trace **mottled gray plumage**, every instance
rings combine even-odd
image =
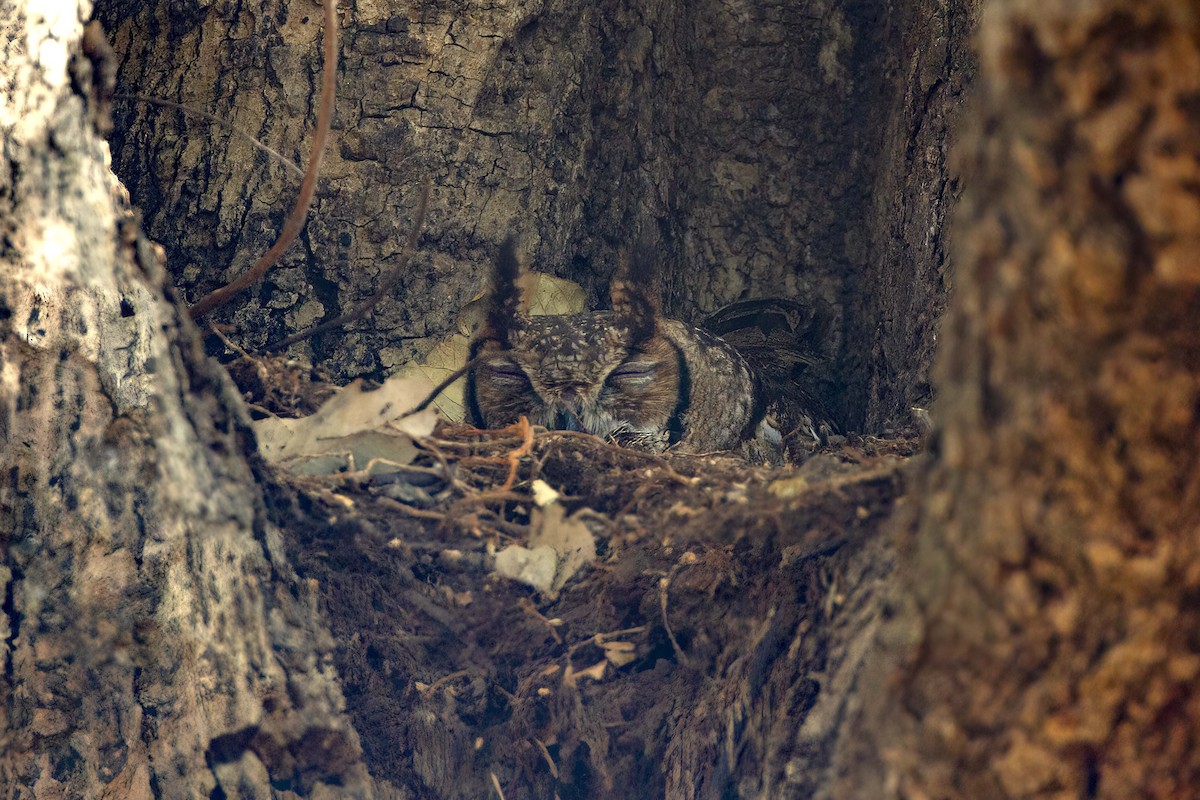
[[[745,359],[723,340],[686,323],[661,317],[644,287],[649,269],[645,254],[635,254],[635,265],[623,263],[611,287],[613,310],[562,316],[525,317],[514,304],[515,257],[511,242],[506,242],[499,256],[487,324],[473,342],[470,355],[478,361],[468,375],[467,402],[474,424],[492,429],[513,423],[522,415],[544,428],[582,430],[627,446],[659,451],[673,445],[697,452],[731,449],[754,437],[765,412],[758,381]]]

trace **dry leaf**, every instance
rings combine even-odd
[[[563,681],[568,685],[574,687],[581,678],[588,678],[600,682],[603,678],[608,664],[608,660],[601,660],[592,666],[577,672],[569,667],[563,677]]]
[[[545,507],[553,503],[558,501],[561,495],[542,479],[535,479],[530,486],[534,501],[539,507]]]
[[[580,313],[586,310],[587,296],[583,289],[574,282],[543,273],[527,272],[522,275],[518,282],[522,289],[524,301],[530,315],[556,315]]]
[[[387,463],[401,465],[410,463],[417,453],[411,439],[430,435],[438,419],[432,408],[406,417],[407,412],[423,400],[432,387],[426,380],[418,378],[392,378],[374,391],[364,391],[358,381],[339,390],[312,415],[297,419],[268,418],[253,423],[261,454],[270,462],[285,465],[310,474],[326,474],[347,469],[363,469],[371,466],[372,472],[387,471]]]
[[[407,435],[374,431],[364,431],[336,439],[337,451],[296,456],[289,460],[288,468],[297,474],[326,475],[344,471],[349,472],[363,471],[365,476],[374,476],[397,472],[414,460],[418,452],[411,438]]]
[[[555,550],[559,557],[558,569],[553,583],[551,596],[555,596],[570,578],[584,566],[594,561],[596,554],[594,537],[589,528],[575,516],[568,518],[562,505],[553,503],[540,512],[535,509],[533,513],[534,520],[538,523],[537,530],[530,540],[531,547],[549,546]]]
[[[558,567],[558,553],[552,548],[547,546],[531,548],[511,544],[498,552],[495,557],[494,571],[503,576],[526,584],[547,595],[551,595]]]
[[[535,530],[527,546],[510,545],[502,550],[495,556],[495,572],[533,587],[550,599],[554,599],[569,579],[584,566],[596,559],[594,536],[584,523],[575,517],[567,517],[561,504],[552,503],[543,510],[533,510]]]
[[[615,667],[620,668],[634,661],[636,657],[635,651],[636,647],[633,643],[617,641],[604,642],[600,645],[605,652],[605,658]]]
[[[428,381],[431,388],[439,384],[451,374],[462,367],[467,362],[470,340],[466,334],[457,333],[449,336],[439,342],[429,351],[424,362],[419,364],[410,364],[400,369],[394,377],[418,377]],[[460,378],[440,393],[431,404],[447,419],[453,421],[462,421],[465,416],[465,378]]]

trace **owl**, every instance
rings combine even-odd
[[[611,311],[530,318],[521,313],[518,280],[520,268],[512,238],[503,243],[495,263],[493,288],[484,325],[471,344],[470,356],[474,364],[467,377],[467,405],[475,425],[490,428],[508,425],[525,415],[531,423],[551,429],[587,432],[625,446],[660,452],[673,445],[695,453],[732,449],[761,433],[765,410],[760,383],[744,357],[720,339],[684,322],[663,318],[644,289],[650,265],[645,248],[635,248],[632,265],[625,258],[611,286]]]

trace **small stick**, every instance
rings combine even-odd
[[[420,693],[427,698],[432,696],[436,691],[449,682],[468,675],[468,670],[460,670],[446,675],[440,678]]]
[[[336,0],[323,0],[325,28],[322,91],[311,155],[295,206],[286,220],[282,231],[273,246],[244,272],[230,283],[201,298],[190,310],[192,319],[197,320],[229,301],[234,296],[259,281],[297,237],[305,224],[316,186],[317,177],[331,126],[336,92],[337,50],[337,31]]]
[[[441,522],[446,521],[447,516],[442,513],[420,509],[399,502],[390,497],[382,496],[378,498],[380,503],[409,516],[421,519],[426,519]]]
[[[660,579],[659,583],[660,595],[660,608],[663,625],[679,663],[686,667],[689,663],[688,658],[679,645],[669,622],[668,613],[668,593],[670,582],[679,568],[680,564],[676,564],[669,574]]]
[[[556,780],[558,780],[559,776],[558,770],[545,744],[539,739],[535,737],[533,740],[540,750],[550,770],[552,777]]]
[[[472,368],[473,368],[481,358],[477,356],[450,374],[431,391],[422,402],[400,417],[402,419],[422,411],[426,408],[444,391],[457,380],[465,375]]]
[[[539,611],[531,600],[527,597],[521,597],[518,602],[518,607],[528,615],[546,625],[556,644],[562,644],[563,640],[554,623]]]
[[[130,100],[175,109],[202,118],[211,123],[219,125],[244,138],[258,149],[268,154],[276,159],[296,175],[303,179],[305,171],[295,163],[281,153],[242,129],[200,108],[156,97],[140,94],[130,94],[120,93],[113,95],[113,99]]]
[[[210,322],[209,327],[212,333],[217,336],[226,347],[243,357],[253,362],[261,367],[261,362],[252,356],[241,347],[232,341],[214,324]]]
[[[493,787],[500,800],[505,800],[505,796],[501,788],[498,778],[494,772],[489,772]]]
[[[521,416],[516,426],[521,435],[522,439],[520,446],[510,451],[505,457],[509,464],[509,475],[501,488],[501,492],[506,492],[512,488],[516,480],[520,462],[520,458],[531,454],[534,437],[534,432],[532,427],[525,416]]]

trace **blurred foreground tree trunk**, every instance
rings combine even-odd
[[[331,642],[314,611],[311,595],[284,561],[240,399],[199,348],[197,333],[165,284],[160,251],[144,239],[108,166],[107,149],[94,128],[106,124],[105,81],[114,66],[102,37],[80,38],[89,9],[84,2],[43,3],[1,2],[0,126],[4,139],[0,187],[0,481],[0,796],[12,798],[188,798],[269,796],[270,785],[328,797],[334,785],[357,796],[371,795],[355,732],[341,713],[342,698],[327,656]]]
[[[841,798],[1184,798],[1200,792],[1200,8],[1190,0],[1072,0],[1054,3],[994,0],[981,21],[980,91],[966,146],[956,294],[942,336],[937,415],[941,428],[914,535],[907,539],[894,597],[898,610],[871,669],[861,677],[861,716],[843,733]]]

